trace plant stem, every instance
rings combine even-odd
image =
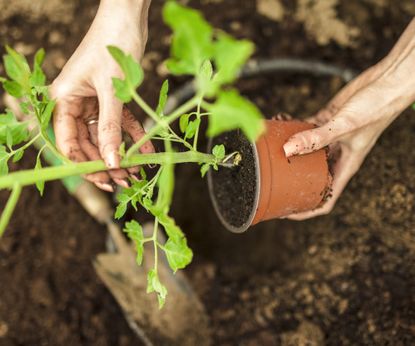
[[[159,122],[160,118],[156,112],[140,97],[135,91],[132,95],[133,98],[136,103],[143,109],[146,114],[152,118],[155,122]]]
[[[156,123],[156,125],[152,127],[150,131],[137,142],[132,146],[129,149],[126,154],[126,158],[131,157],[142,145],[148,141],[161,130],[177,119],[182,115],[197,105],[198,101],[198,97],[194,97],[188,101],[178,108],[170,115],[164,117]]]
[[[30,185],[34,184],[38,181],[50,181],[65,178],[70,176],[87,174],[107,170],[105,163],[102,160],[77,163],[70,163],[55,167],[49,167],[36,170],[24,170],[16,172],[0,177],[0,189],[8,188],[12,187],[16,183],[22,186]],[[127,168],[135,166],[150,164],[183,163],[211,163],[215,162],[215,158],[212,154],[207,154],[191,151],[174,153],[135,154],[129,158],[122,159],[121,168]]]
[[[197,108],[196,115],[198,123],[198,125],[195,132],[193,144],[193,149],[196,150],[197,150],[198,138],[200,126],[200,120],[201,116],[200,113],[201,107],[201,103],[203,99],[203,96],[200,96],[200,98],[197,104]]]
[[[158,267],[158,242],[157,238],[158,228],[158,218],[156,217],[154,222],[153,237],[152,237],[154,248],[154,269],[157,275]]]
[[[19,183],[14,183],[12,191],[10,196],[1,216],[0,221],[0,238],[1,238],[7,226],[12,215],[18,200],[21,193],[22,187]]]

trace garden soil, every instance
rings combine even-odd
[[[303,222],[275,221],[260,224],[241,235],[231,234],[219,224],[209,201],[206,180],[201,180],[197,166],[177,167],[177,186],[172,213],[186,232],[195,254],[194,261],[186,273],[207,309],[211,320],[213,345],[415,345],[415,149],[415,113],[408,109],[384,133],[330,215]],[[0,243],[0,345],[140,345],[125,321],[120,309],[93,269],[92,262],[96,255],[105,251],[106,230],[91,219],[58,182],[47,184],[44,198],[40,198],[34,188],[26,188],[6,233]],[[415,13],[413,0],[357,0],[331,1],[326,20],[312,21],[303,11],[299,14],[296,1],[268,1],[270,6],[276,2],[284,14],[270,18],[256,12],[256,3],[252,0],[203,0],[189,3],[201,9],[213,24],[237,36],[252,39],[257,45],[256,57],[295,57],[320,60],[359,70],[369,67],[386,54]],[[9,43],[29,55],[42,45],[48,53],[46,68],[50,79],[56,75],[82,38],[96,10],[98,0],[73,0],[64,13],[65,20],[57,21],[54,11],[26,13],[35,2],[13,1],[1,6],[19,6],[26,11],[9,9],[10,17],[3,16],[0,23],[0,44]],[[343,84],[338,78],[321,78],[302,75],[280,74],[239,82],[239,88],[270,116],[282,111],[303,118],[317,112]],[[161,22],[161,0],[154,0],[150,17],[150,37],[143,63],[147,77],[139,92],[152,104],[156,103],[158,89],[165,77],[165,68],[162,62],[168,55],[169,30]],[[323,23],[335,23],[337,36],[331,36],[314,26]],[[35,157],[33,152],[27,154],[19,167],[33,167]],[[298,1],[313,13],[321,1]],[[172,78],[172,89],[179,87],[186,80]],[[5,205],[7,192],[1,192],[0,207]],[[347,36],[337,33],[346,28],[353,30]],[[317,37],[322,31],[327,36]]]

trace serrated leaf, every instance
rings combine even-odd
[[[156,113],[160,116],[162,116],[164,111],[165,106],[168,98],[168,94],[169,86],[168,80],[165,80],[162,85],[160,92],[159,98],[158,105],[156,109]]]
[[[130,239],[134,242],[137,255],[136,257],[136,261],[138,265],[142,265],[144,247],[143,249],[143,246],[144,236],[143,232],[142,227],[137,221],[133,220],[131,221],[126,223],[125,226],[124,231]]]
[[[163,12],[164,21],[169,25],[173,32],[171,48],[171,58],[167,62],[167,66],[171,73],[178,75],[185,74],[197,75],[203,62],[211,57],[213,53],[212,40],[213,29],[206,21],[198,11],[186,7],[179,4],[174,1],[169,1],[164,5]]]
[[[41,196],[43,196],[45,182],[43,181],[37,181],[36,184],[36,186]],[[42,168],[41,159],[40,160],[40,155],[38,155],[36,160],[36,164],[34,169],[35,171]]]
[[[119,148],[119,154],[121,158],[124,158],[126,154],[125,146],[125,142],[122,142]]]
[[[0,176],[8,174],[8,162],[9,156],[5,146],[1,145],[0,146]]]
[[[120,203],[116,208],[114,216],[115,219],[120,219],[125,215],[127,208],[127,204],[123,203]]]
[[[190,114],[183,114],[180,118],[179,123],[179,127],[182,133],[185,133],[189,122]]]
[[[200,119],[196,119],[194,120],[189,122],[187,127],[186,128],[184,139],[189,139],[193,138],[196,132],[200,125],[201,120]]]
[[[147,279],[147,293],[151,293],[153,292],[157,293],[159,305],[160,310],[164,305],[166,300],[167,293],[167,290],[165,286],[161,284],[161,283],[155,270],[156,269],[152,269],[148,272]]]
[[[45,56],[45,50],[42,48],[41,48],[35,53],[34,60],[34,65],[42,66]]]
[[[33,67],[33,71],[30,77],[30,81],[33,86],[42,86],[44,85],[46,81],[46,77],[41,67],[45,57],[45,52],[43,48],[40,48],[36,53],[34,58]]]
[[[13,137],[11,129],[7,126],[6,127],[6,144],[9,149],[12,149],[13,143]]]
[[[176,224],[173,219],[167,216],[168,215],[164,215],[159,218],[159,223],[163,226],[168,236],[168,239],[163,248],[166,254],[167,259],[172,270],[175,272],[179,269],[183,269],[185,267],[191,262],[193,255],[192,251],[187,245],[187,241],[182,231]]]
[[[20,161],[24,154],[24,150],[21,149],[17,151],[16,152],[13,157],[13,162],[15,163],[19,161]]]
[[[255,105],[243,97],[235,90],[228,91],[222,91],[214,104],[208,107],[209,112],[211,113],[209,121],[208,131],[208,135],[212,137],[224,132],[240,128],[249,140],[253,142],[257,139],[260,134],[264,131],[265,127],[262,114]]]
[[[170,268],[175,272],[180,269],[184,268],[191,262],[193,257],[193,253],[191,249],[187,245],[186,237],[185,239],[184,237],[179,239],[171,238],[168,239],[163,248],[165,252]]]
[[[18,122],[13,114],[9,109],[5,114],[0,114],[0,144],[6,144],[10,147],[19,144],[24,141],[27,140],[29,135],[26,124]]]
[[[29,89],[30,68],[25,57],[8,46],[6,47],[7,54],[3,56],[5,70],[7,75],[14,81],[19,83],[23,89]]]
[[[52,100],[48,102],[41,115],[41,123],[42,129],[46,129],[48,126],[56,103],[56,102]]]
[[[203,178],[209,170],[211,165],[207,163],[205,163],[201,165],[200,169],[201,173],[201,177]]]
[[[119,65],[121,69],[124,74],[124,80],[130,93],[134,91],[142,82],[144,78],[144,73],[139,63],[129,54],[125,54],[122,50],[117,47],[113,46],[108,46],[107,48],[110,53]]]
[[[221,160],[225,157],[225,148],[223,144],[219,144],[221,145],[215,145],[213,149],[212,148],[212,153],[215,157],[216,159]]]
[[[20,110],[21,108],[22,113],[26,115],[30,113],[29,109],[30,103],[28,102],[22,102],[18,105],[20,105]]]
[[[157,214],[162,213],[167,213],[170,207],[173,193],[174,189],[174,164],[165,164],[161,167],[162,171],[157,182],[158,189],[158,194],[156,206],[157,211],[156,212]]]
[[[120,100],[125,103],[131,102],[132,98],[131,93],[127,83],[125,81],[118,78],[113,77],[112,80],[113,85],[115,92],[115,96]]]
[[[254,51],[254,46],[252,42],[245,40],[237,40],[230,36],[224,33],[220,33],[217,40],[214,44],[214,57],[215,65],[217,68],[217,73],[214,79],[219,85],[230,83],[236,79],[240,70]]]
[[[213,69],[212,64],[209,60],[205,60],[202,65],[196,79],[197,90],[201,93],[204,94],[210,89],[213,73]]]
[[[6,80],[3,84],[3,87],[6,92],[10,95],[16,98],[20,98],[24,93],[22,86],[18,83],[19,82]]]

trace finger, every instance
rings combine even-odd
[[[62,154],[72,161],[77,162],[82,162],[87,160],[79,145],[78,138],[78,132],[76,122],[76,118],[78,114],[79,104],[72,102],[68,102],[64,100],[58,100],[55,107],[53,120],[55,136],[56,136],[56,145]]]
[[[101,160],[98,148],[91,143],[89,139],[89,134],[87,126],[80,118],[77,121],[78,132],[79,144],[82,150],[86,156],[89,160]],[[98,172],[97,173],[89,174],[84,177],[93,183],[95,183],[98,187],[110,192],[114,191],[110,183],[110,178],[107,172]]]
[[[115,169],[120,167],[119,147],[120,147],[122,141],[121,124],[122,103],[115,98],[112,88],[101,90],[97,90],[98,95],[99,109],[98,137],[99,151],[106,164],[109,169]]]
[[[137,121],[133,114],[125,107],[123,109],[122,123],[122,127],[125,132],[131,137],[134,142],[138,142],[146,133],[139,121]],[[155,149],[151,141],[147,141],[139,149],[141,153],[154,153]]]
[[[283,147],[286,157],[297,155],[301,155],[313,152],[325,147],[330,144],[340,139],[344,134],[354,130],[354,124],[350,122],[347,117],[337,116],[321,127],[301,132],[294,135],[285,143]]]
[[[83,137],[81,143],[80,143],[82,148],[89,158],[91,160],[101,160],[102,158],[99,152],[98,146],[97,135],[97,124],[95,123],[87,126],[83,121],[79,121],[78,124],[82,132]],[[113,179],[115,183],[123,187],[127,188],[129,187],[128,180],[128,173],[123,169],[109,170],[106,174],[109,182],[109,178]],[[90,133],[94,133],[93,137]],[[97,143],[96,145],[93,143]]]
[[[125,132],[130,136],[133,142],[137,142],[146,134],[144,129],[140,123],[128,109],[128,108],[124,107],[123,110],[122,127]],[[150,140],[142,145],[139,149],[141,153],[154,153],[155,149]],[[141,167],[138,166],[134,167],[128,168],[128,172],[133,175],[134,180],[138,178],[136,176],[139,172]]]
[[[332,169],[333,173],[333,182],[331,188],[331,194],[326,202],[320,207],[314,210],[290,215],[290,216],[285,217],[289,219],[299,221],[319,216],[328,214],[331,212],[340,196],[350,180],[355,174],[363,162],[365,155],[360,155],[356,158],[356,153],[352,153],[347,147],[342,147],[342,153],[339,159],[334,165]]]

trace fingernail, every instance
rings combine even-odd
[[[105,191],[110,192],[114,192],[114,190],[112,186],[110,185],[112,184],[97,182],[94,184],[99,188]]]
[[[129,188],[130,186],[127,180],[125,179],[116,179],[115,177],[114,182],[115,182],[119,185],[125,188]]]
[[[117,153],[115,152],[110,152],[106,157],[106,163],[107,167],[111,169],[118,168],[119,168],[119,157]]]

